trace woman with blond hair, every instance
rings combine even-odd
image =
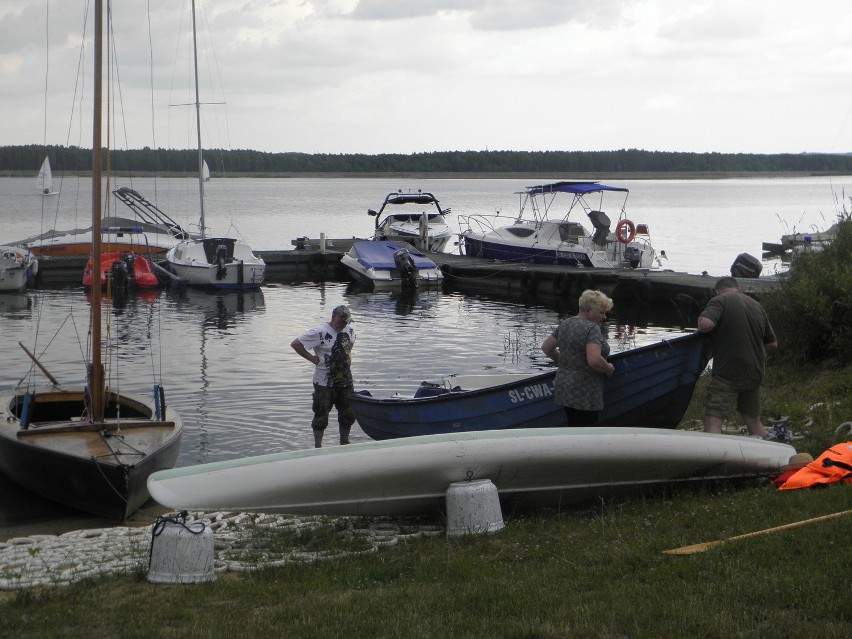
[[[558,370],[555,379],[555,402],[564,406],[568,426],[592,426],[597,424],[598,416],[603,407],[603,392],[606,379],[614,373],[615,366],[607,361],[610,349],[601,327],[606,318],[606,313],[612,309],[613,301],[599,290],[585,290],[579,298],[579,314],[565,319],[543,343],[541,349],[550,358],[558,363]]]

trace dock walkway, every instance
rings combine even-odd
[[[567,300],[575,301],[585,288],[596,288],[610,295],[618,307],[673,305],[683,309],[702,309],[712,296],[715,283],[720,275],[695,274],[662,270],[588,268],[522,263],[507,263],[445,253],[428,253],[429,257],[440,266],[448,286],[465,294],[494,294],[544,302]],[[318,241],[301,238],[295,249],[274,251],[255,251],[267,263],[266,280],[271,283],[285,283],[311,281],[349,281],[349,274],[339,260],[356,239],[333,239],[325,241],[325,251],[321,250]],[[39,281],[45,284],[80,283],[86,258],[41,258],[39,262]],[[780,286],[778,279],[758,278],[738,278],[744,293],[757,297]]]

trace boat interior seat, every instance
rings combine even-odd
[[[586,235],[585,230],[581,225],[571,222],[560,224],[559,229],[560,239],[563,241],[574,241]]]

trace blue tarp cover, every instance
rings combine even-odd
[[[357,252],[359,262],[365,266],[375,269],[397,269],[393,256],[394,252],[400,249],[407,249],[414,261],[415,265],[418,269],[427,268],[437,268],[436,264],[412,246],[407,244],[383,241],[362,241],[352,244]]]

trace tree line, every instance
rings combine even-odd
[[[240,149],[236,150],[210,149],[204,155],[213,175],[224,176],[232,174],[285,174],[324,173],[347,174],[404,173],[475,173],[479,174],[544,173],[566,175],[596,173],[780,173],[786,172],[852,174],[852,154],[817,154],[691,153],[627,149],[607,151],[442,151],[408,154],[312,154],[288,152],[274,153]],[[0,172],[23,173],[37,171],[45,156],[49,157],[54,172],[85,172],[91,170],[91,150],[74,146],[25,145],[0,147]],[[152,148],[112,151],[104,155],[105,168],[124,173],[195,173],[198,168],[197,151]]]

